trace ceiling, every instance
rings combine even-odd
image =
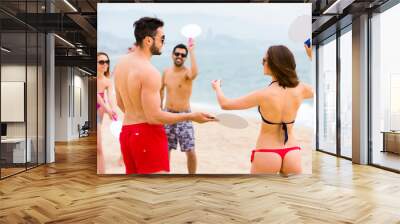
[[[56,65],[70,65],[79,66],[86,69],[91,72],[95,73],[96,49],[97,7],[97,3],[129,2],[133,3],[144,2],[166,3],[169,2],[181,2],[183,1],[149,0],[118,0],[47,0],[47,6],[45,0],[0,0],[0,24],[2,32],[8,34],[4,35],[2,43],[5,47],[9,43],[8,48],[13,48],[18,50],[21,54],[25,54],[24,50],[25,38],[22,38],[26,29],[29,31],[50,32],[54,32],[59,36],[55,39],[56,51]],[[258,3],[262,2],[271,3],[312,3],[313,43],[315,43],[334,32],[338,20],[346,21],[346,18],[351,24],[351,18],[362,12],[375,9],[389,0],[339,0],[337,4],[335,0],[292,0],[288,1],[280,0],[232,0],[228,1],[208,0],[199,1],[193,0],[186,1],[195,3],[202,2],[253,2]],[[28,46],[28,54],[33,51],[29,48],[34,46],[33,44]],[[342,22],[340,26],[346,26],[346,22]]]

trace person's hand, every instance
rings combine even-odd
[[[188,43],[188,48],[189,52],[192,52],[194,49],[195,44],[194,43],[194,39],[193,38],[189,38]]]
[[[109,116],[112,121],[113,119],[114,111],[110,109],[106,109],[106,112]]]
[[[215,91],[216,90],[221,88],[221,80],[214,80],[210,83],[212,83],[212,87]]]
[[[118,120],[118,116],[116,112],[114,111],[113,110],[111,114],[111,118],[113,121],[117,121]]]
[[[217,121],[217,119],[213,116],[209,114],[200,112],[193,112],[192,114],[191,112],[190,118],[191,116],[190,120],[191,120],[198,123],[203,123],[213,121]]]
[[[311,45],[309,48],[306,43],[305,45],[304,43],[304,47],[306,51],[306,53],[310,60],[312,59],[312,50]]]

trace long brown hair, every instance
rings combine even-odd
[[[110,64],[108,64],[107,70],[104,74],[108,79],[110,76],[110,71],[109,73],[110,68]],[[97,58],[101,55],[103,55],[107,57],[107,61],[108,59],[110,62],[109,56],[104,52],[98,52],[97,54]]]
[[[285,87],[283,88],[290,87],[295,87],[299,84],[299,80],[296,71],[296,63],[293,55],[291,51],[285,46],[281,45],[273,46],[268,48],[267,55],[267,62],[272,74],[277,80],[280,86]]]

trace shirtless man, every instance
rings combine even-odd
[[[161,92],[161,100],[164,96],[164,89],[166,89],[166,103],[165,110],[174,113],[186,113],[190,112],[190,98],[192,91],[192,82],[197,77],[198,71],[194,53],[194,45],[192,41],[189,45],[189,49],[183,44],[179,44],[174,47],[172,54],[173,66],[164,70],[162,79],[163,85]],[[169,152],[177,149],[177,145],[179,141],[181,151],[186,153],[187,159],[188,174],[196,174],[197,163],[195,149],[194,129],[191,121],[183,121],[178,123],[165,125],[168,141]],[[183,65],[188,55],[190,56],[191,65],[190,69]]]
[[[153,55],[160,55],[165,39],[163,28],[163,22],[157,18],[143,17],[134,23],[135,30],[134,30],[137,46],[134,52],[129,53],[123,56],[115,67],[115,86],[118,105],[124,114],[124,119],[120,137],[121,150],[126,168],[126,174],[135,174],[162,173],[169,172],[168,145],[164,127],[163,124],[170,124],[187,120],[191,120],[200,123],[202,123],[215,120],[210,115],[203,113],[186,113],[178,114],[161,111],[160,103],[161,75],[151,63],[150,60]]]

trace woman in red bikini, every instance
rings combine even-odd
[[[117,118],[116,109],[113,93],[113,85],[110,79],[110,74],[109,70],[110,62],[109,58],[107,54],[103,52],[99,52],[97,55],[97,161],[97,174],[105,174],[105,165],[104,154],[102,148],[102,137],[101,130],[104,114],[108,114],[112,120]]]
[[[293,127],[298,109],[304,99],[312,98],[314,93],[310,85],[299,82],[296,70],[296,65],[294,57],[290,50],[285,46],[270,46],[262,62],[264,69],[264,74],[272,76],[272,81],[267,87],[253,92],[245,96],[235,99],[229,99],[225,97],[220,87],[221,81],[215,79],[212,83],[213,88],[216,92],[218,101],[222,109],[227,110],[239,110],[257,107],[261,116],[262,122],[261,128],[255,148],[252,152],[251,159],[251,174],[265,173],[274,174],[280,173],[284,175],[293,174],[299,174],[302,172],[301,161],[301,150],[297,141],[293,133]]]

